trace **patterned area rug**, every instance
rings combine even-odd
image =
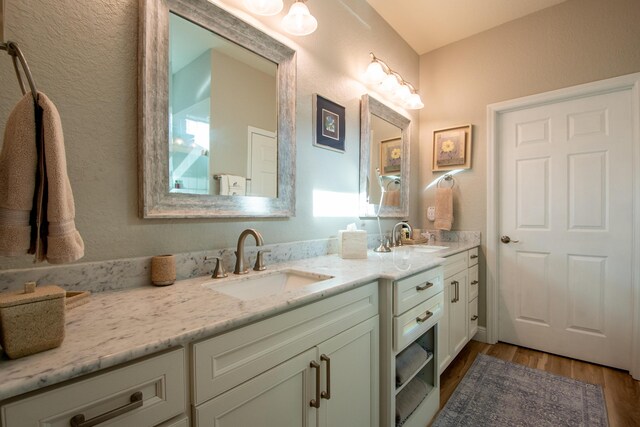
[[[501,360],[480,353],[431,427],[468,426],[516,426],[555,427],[574,426],[593,427],[608,426],[606,409],[603,392],[601,387]]]

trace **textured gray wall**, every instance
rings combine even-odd
[[[245,19],[297,50],[298,60],[297,131],[297,215],[290,219],[245,221],[200,219],[194,220],[142,220],[137,217],[137,108],[136,101],[138,0],[5,0],[6,38],[19,42],[31,66],[39,88],[56,103],[63,121],[70,178],[76,201],[77,225],[86,243],[85,261],[89,261],[230,247],[244,228],[255,227],[263,233],[266,242],[271,243],[330,237],[350,222],[359,222],[355,206],[353,216],[345,218],[313,217],[313,190],[354,193],[358,192],[359,150],[359,99],[368,90],[363,84],[363,74],[369,61],[368,52],[373,51],[414,84],[418,81],[419,56],[362,0],[331,0],[313,1],[308,5],[319,22],[319,29],[312,36],[288,38],[278,27],[281,16],[260,18],[244,14]],[[341,154],[311,146],[311,99],[313,93],[318,93],[346,107],[346,154]],[[9,57],[0,59],[0,128],[4,128],[10,110],[20,97]],[[31,267],[31,257],[0,259],[0,269]],[[224,7],[242,9],[240,0],[214,1]],[[418,114],[414,112],[412,138],[417,148]],[[413,155],[412,175],[417,178],[418,156]],[[414,197],[411,210],[414,223],[417,219],[417,201]],[[366,221],[366,228],[372,232],[377,229],[375,221]],[[385,229],[394,222],[387,219]]]
[[[640,71],[640,24],[640,0],[570,0],[421,56],[420,67],[420,86],[426,106],[420,113],[420,156],[424,161],[419,177],[420,185],[424,186],[440,175],[431,173],[432,152],[432,134],[434,130],[467,123],[474,124],[472,169],[456,175],[455,230],[486,230],[486,131],[486,108],[488,104]],[[426,221],[426,207],[433,203],[434,191],[426,191],[421,198],[419,210],[422,224],[434,224]],[[480,300],[480,323],[485,325],[485,280],[481,279]],[[485,278],[484,263],[481,263],[480,277]]]

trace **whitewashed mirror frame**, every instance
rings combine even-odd
[[[409,211],[410,143],[410,120],[381,102],[366,94],[361,97],[361,124],[360,147],[360,172],[359,205],[360,217],[371,217],[404,218],[408,217]],[[377,177],[370,176],[370,170],[372,135],[371,128],[372,114],[397,127],[401,130],[402,145],[400,202],[399,206],[380,206],[374,203],[369,203],[369,185],[378,185]]]
[[[292,49],[219,7],[205,0],[140,0],[139,22],[138,83],[139,133],[138,154],[139,192],[139,207],[141,218],[169,218],[290,217],[295,215],[295,110],[296,88],[296,52]],[[277,98],[278,118],[277,131],[278,169],[277,198],[247,196],[241,197],[212,195],[178,194],[169,192],[169,97],[169,12],[174,13],[235,43],[252,51],[277,64]]]

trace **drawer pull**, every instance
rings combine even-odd
[[[478,255],[473,254],[475,255],[470,255],[470,259],[474,259],[478,258]]]
[[[478,280],[473,280],[471,283],[471,285],[475,285],[479,283]]]
[[[428,289],[432,287],[434,283],[428,282],[423,285],[417,286],[416,289],[418,291],[423,291]]]
[[[85,421],[85,417],[84,414],[78,414],[71,418],[70,423],[70,427],[92,427],[107,421],[121,415],[134,410],[143,406],[143,393],[139,391],[134,393],[130,397],[130,403],[93,418]]]
[[[320,408],[320,366],[316,361],[312,361],[311,360],[310,365],[311,368],[316,370],[316,387],[315,392],[316,398],[311,400],[310,402],[310,406],[316,408]]]
[[[416,322],[418,323],[422,323],[426,321],[431,317],[433,316],[433,313],[429,311],[428,311],[423,315],[425,316],[418,317],[416,318]]]
[[[478,319],[478,315],[474,315],[471,317],[471,321],[476,321]]]
[[[326,362],[327,367],[326,374],[326,391],[322,391],[320,395],[322,399],[323,398],[329,400],[331,397],[331,385],[330,381],[331,373],[330,374],[331,366],[331,361],[330,357],[325,354],[321,354],[320,360]]]

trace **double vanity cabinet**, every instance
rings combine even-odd
[[[344,261],[332,255],[283,265],[278,268],[306,268],[336,275],[319,288],[279,296],[274,299],[238,300],[205,288],[208,278],[195,278],[178,283],[171,289],[141,289],[105,294],[69,315],[67,326],[68,340],[58,349],[14,361],[0,361],[0,423],[0,427],[70,426],[185,427],[288,426],[362,427],[425,426],[439,408],[439,374],[473,334],[477,309],[477,248],[452,255],[444,260],[409,250],[406,269],[398,265],[393,255],[372,255],[366,260]],[[399,379],[399,362],[408,351],[418,349],[423,358]],[[100,308],[124,304],[119,318],[111,324]],[[102,320],[106,327],[92,336],[77,338]],[[106,362],[113,355],[123,354],[118,363]],[[422,393],[416,398],[416,384]]]

